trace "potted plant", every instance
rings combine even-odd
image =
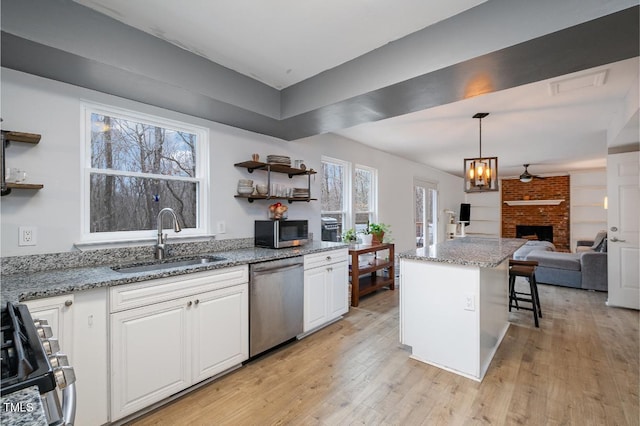
[[[378,244],[382,243],[384,238],[385,233],[389,233],[389,225],[382,223],[371,223],[368,227],[369,233],[373,235],[373,243]]]
[[[372,235],[369,228],[369,224],[367,224],[367,227],[363,229],[360,235],[360,239],[363,245],[372,245],[373,237],[373,233]]]
[[[354,243],[358,240],[357,239],[356,231],[352,228],[344,232],[342,236],[342,241],[345,243]]]

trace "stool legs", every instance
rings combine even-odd
[[[538,291],[537,286],[537,282],[535,278],[535,269],[533,268],[512,267],[509,272],[509,312],[513,308],[533,311],[535,327],[539,328],[539,322],[538,318],[542,316]],[[530,293],[517,292],[515,289],[515,281],[517,276],[521,276],[527,279],[528,283],[529,283]],[[532,307],[531,308],[520,306],[519,301],[531,303]]]
[[[539,324],[538,317],[541,316],[538,309],[539,308],[539,304],[537,292],[537,287],[535,279],[535,275],[533,275],[528,279],[530,288],[532,308],[533,311],[535,327],[538,328]]]

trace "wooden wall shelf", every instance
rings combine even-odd
[[[40,142],[41,136],[40,134],[27,133],[21,132],[7,131],[3,131],[5,141],[8,141],[36,144]]]
[[[510,206],[522,206],[545,205],[558,205],[566,200],[563,199],[557,199],[553,200],[516,200],[504,201],[504,203]]]
[[[23,189],[38,190],[44,187],[42,184],[6,182],[6,177],[5,172],[6,168],[5,164],[6,154],[6,147],[12,142],[18,142],[32,144],[38,144],[41,139],[41,135],[39,134],[2,130],[1,132],[2,148],[1,158],[2,160],[1,183],[1,195],[4,196],[9,194],[14,189],[22,190]]]
[[[6,184],[7,188],[16,189],[31,189],[36,190],[41,189],[45,186],[42,184],[37,184],[13,183],[9,182]]]
[[[310,197],[311,189],[310,176],[317,173],[312,169],[310,170],[295,168],[286,165],[271,163],[265,163],[257,161],[246,161],[234,164],[235,167],[246,168],[249,173],[253,173],[254,170],[264,170],[267,174],[267,187],[269,192],[265,195],[258,195],[254,194],[248,195],[235,195],[235,198],[247,199],[250,204],[255,200],[286,200],[290,203],[297,202],[308,202],[318,200]],[[287,174],[290,179],[296,176],[307,176],[307,187],[308,197],[290,197],[274,196],[270,195],[271,187],[271,173]]]

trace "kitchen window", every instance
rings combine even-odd
[[[357,232],[361,232],[367,228],[368,223],[376,222],[377,204],[376,196],[377,194],[377,170],[366,166],[356,165],[354,176],[354,210],[355,228]]]
[[[322,241],[341,241],[342,234],[349,229],[353,228],[359,233],[363,232],[367,227],[368,222],[377,222],[377,169],[357,164],[354,169],[349,162],[323,156],[322,160],[321,215]]]
[[[84,154],[83,205],[84,215],[83,232],[84,240],[100,241],[142,239],[155,236],[157,214],[162,208],[169,207],[174,210],[183,229],[181,236],[206,234],[206,221],[208,161],[208,130],[184,123],[115,108],[86,104],[84,108]]]
[[[349,217],[350,215],[350,182],[351,170],[350,163],[340,160],[322,156],[321,181],[321,228],[323,241],[340,241],[342,232],[350,227]]]

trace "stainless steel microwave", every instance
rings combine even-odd
[[[308,220],[259,220],[255,222],[254,234],[255,246],[259,247],[278,248],[292,247],[302,245],[308,242]]]

